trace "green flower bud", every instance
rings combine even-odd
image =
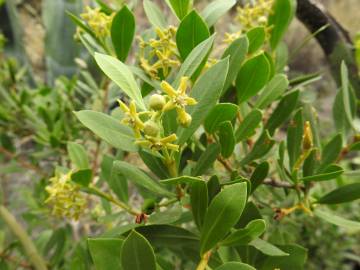
[[[151,120],[148,120],[148,121],[144,123],[144,133],[149,136],[156,137],[158,135],[159,131],[159,127],[157,123]]]
[[[149,101],[149,105],[151,109],[158,111],[162,110],[166,102],[165,97],[161,95],[157,94],[155,94],[151,96]]]

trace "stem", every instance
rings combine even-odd
[[[16,220],[14,216],[3,206],[1,204],[0,209],[0,215],[13,233],[19,240],[23,246],[25,251],[26,252],[28,256],[30,261],[37,270],[46,270],[47,268],[45,261],[38,252],[35,246],[30,237],[29,237],[24,229]]]
[[[202,257],[201,260],[198,265],[196,269],[197,270],[205,270],[206,268],[211,255],[211,251],[206,252]]]

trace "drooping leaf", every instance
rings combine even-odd
[[[353,183],[351,184],[345,185],[338,188],[328,193],[320,198],[317,202],[317,203],[324,204],[337,204],[349,202],[356,200],[360,198],[360,183]]]
[[[125,4],[122,9],[118,12],[117,12],[112,21],[111,28],[111,39],[117,56],[120,61],[125,62],[126,59],[129,53],[134,36],[135,30],[135,19],[133,14]]]
[[[204,122],[204,127],[207,132],[211,134],[215,132],[221,123],[226,121],[230,121],[234,119],[238,110],[238,106],[234,104],[230,103],[220,103],[215,105],[215,106],[210,112],[207,116]]]
[[[203,11],[202,16],[206,22],[208,26],[208,27],[212,27],[217,21],[221,16],[222,16],[236,4],[236,0],[215,0],[207,5]]]
[[[121,260],[121,263],[123,270],[142,270],[146,269],[151,270],[156,270],[156,264],[155,255],[153,249],[147,239],[136,231],[132,231],[128,236],[123,243],[120,256]]]
[[[117,59],[111,56],[98,53],[95,53],[95,59],[97,63],[104,73],[113,81],[119,86],[122,91],[128,95],[131,99],[135,101],[136,105],[142,110],[145,110],[146,108],[141,95],[141,92],[130,69],[123,63]]]
[[[246,115],[242,122],[240,124],[239,128],[237,129],[235,133],[236,141],[239,142],[244,140],[254,134],[255,130],[258,126],[260,123],[262,119],[262,114],[260,110],[255,109],[250,112],[250,113]]]
[[[90,253],[95,266],[97,270],[103,270],[107,269],[122,270],[121,266],[120,255],[122,247],[124,241],[122,239],[114,238],[88,238],[88,244]]]
[[[203,254],[211,249],[229,232],[230,228],[234,226],[240,217],[246,203],[247,191],[247,187],[246,183],[236,183],[226,188],[218,194],[215,197],[212,201],[205,216],[203,227],[201,233],[200,242],[201,244],[200,253]]]
[[[204,220],[204,219],[208,204],[208,193],[207,186],[205,181],[199,181],[192,183],[191,187],[190,198],[191,208],[193,216],[195,223],[199,229],[200,230],[201,230]]]
[[[256,95],[262,88],[268,80],[270,75],[270,66],[266,56],[262,53],[246,61],[241,68],[236,79],[237,98],[239,103],[241,103]]]
[[[75,114],[82,124],[88,128],[98,136],[114,147],[127,151],[137,151],[137,147],[134,143],[134,135],[132,130],[128,127],[122,124],[117,120],[105,114],[99,112],[86,110],[75,112]]]
[[[67,145],[67,151],[69,155],[69,157],[72,163],[79,169],[85,169],[89,168],[89,160],[85,149],[83,145],[73,142],[68,142]]]
[[[222,123],[221,123],[218,130],[220,146],[221,146],[221,155],[225,158],[227,158],[231,156],[234,150],[234,148],[236,143],[235,141],[235,137],[232,125],[230,121],[226,121]]]
[[[149,21],[154,27],[158,27],[161,29],[163,29],[167,27],[167,23],[164,16],[162,12],[156,4],[149,0],[144,0],[143,5],[145,13]]]

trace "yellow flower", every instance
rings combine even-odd
[[[140,140],[136,141],[136,144],[140,145],[140,146],[149,148],[150,149],[155,151],[164,150],[169,150],[178,151],[179,149],[179,145],[178,145],[171,143],[177,140],[177,138],[176,134],[170,134],[172,135],[162,138],[153,137],[145,135],[145,140]]]
[[[100,8],[98,8],[92,9],[91,7],[87,6],[86,8],[86,12],[81,14],[80,16],[84,19],[93,31],[97,37],[102,38],[106,37],[110,35],[110,29],[113,17],[113,15],[108,16],[102,12],[101,12]]]
[[[225,38],[223,40],[224,43],[229,44],[230,44],[241,36],[241,31],[237,31],[239,32],[231,33],[227,33],[226,31],[225,36]]]
[[[71,172],[61,175],[57,175],[53,177],[49,180],[50,184],[45,189],[49,195],[45,202],[46,203],[52,206],[52,214],[59,217],[66,217],[66,218],[78,220],[79,216],[85,211],[86,207],[86,200],[84,196],[80,193],[80,187],[75,183],[71,181]]]
[[[242,27],[245,31],[249,30],[254,27],[260,26],[264,26],[265,27],[267,25],[268,17],[271,13],[273,4],[273,0],[259,0],[252,4],[247,4],[243,7],[238,7],[237,10],[237,16],[236,18],[238,22],[242,25]]]
[[[122,118],[122,123],[131,126],[134,131],[136,139],[137,138],[141,137],[141,133],[140,131],[144,129],[144,124],[140,118],[139,115],[141,114],[137,112],[135,102],[131,100],[129,107],[124,103],[120,100],[118,100],[120,107],[125,114],[125,116],[123,120]]]

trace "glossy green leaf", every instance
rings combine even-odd
[[[213,248],[218,242],[222,240],[229,231],[236,223],[240,217],[246,203],[247,195],[247,186],[245,182],[231,185],[215,196],[208,208],[201,233],[200,242],[201,244],[200,253],[203,254]]]
[[[122,247],[124,241],[120,239],[116,238],[88,238],[88,245],[91,256],[95,266],[96,270],[105,270],[107,269],[122,270],[121,266],[120,255]]]
[[[67,150],[69,157],[71,161],[76,167],[78,169],[85,169],[89,168],[89,160],[85,149],[83,145],[73,142],[68,142],[67,145]]]
[[[213,164],[217,158],[220,153],[220,147],[218,144],[214,143],[207,146],[206,150],[203,152],[192,171],[192,175],[195,176],[201,175],[205,173]]]
[[[155,255],[153,249],[147,239],[136,231],[132,231],[128,236],[123,243],[120,256],[121,260],[121,263],[123,270],[145,270],[143,269],[152,270],[156,270],[156,264]]]
[[[159,27],[160,29],[164,29],[167,27],[167,23],[162,11],[159,8],[156,4],[149,0],[144,0],[143,5],[145,13],[150,23],[155,27]]]
[[[215,105],[208,115],[207,116],[204,122],[204,127],[206,131],[206,132],[211,133],[210,134],[215,132],[218,128],[220,124],[226,121],[232,121],[235,117],[238,111],[238,106],[234,104],[230,103],[220,103],[216,105]]]
[[[235,226],[235,228],[245,228],[247,224],[251,222],[252,220],[261,219],[262,219],[262,217],[259,210],[255,204],[251,201],[249,201],[246,205],[241,217]]]
[[[318,158],[317,160],[318,154],[318,150],[317,148],[313,148],[315,149],[311,150],[308,156],[305,160],[303,166],[303,177],[305,177],[310,176],[315,174],[315,170],[318,164]]]
[[[80,185],[85,187],[89,185],[91,181],[93,176],[92,174],[92,170],[90,169],[81,169],[83,170],[79,170],[71,174],[71,180],[76,183]]]
[[[265,85],[269,78],[270,74],[270,66],[266,56],[262,53],[246,61],[240,69],[236,79],[237,98],[239,103],[245,102],[246,101],[257,94]]]
[[[257,188],[257,187],[261,185],[268,175],[270,167],[268,162],[264,161],[266,162],[263,162],[258,165],[257,166],[252,174],[250,179],[251,185],[251,190],[250,194],[252,194]]]
[[[245,228],[241,229],[239,229],[233,232],[220,243],[221,245],[228,246],[237,246],[246,245],[257,238],[261,236],[264,232],[266,228],[266,224],[264,220],[262,219],[257,219],[250,221]]]
[[[320,173],[315,175],[307,176],[300,179],[300,181],[308,182],[309,181],[317,181],[315,182],[321,181],[325,181],[329,180],[334,179],[341,175],[344,171],[340,166],[336,165],[330,165]]]
[[[220,17],[227,13],[227,11],[231,9],[236,3],[236,0],[215,0],[207,5],[203,11],[202,16],[209,27],[213,26],[218,20]]]
[[[289,84],[289,83],[286,76],[282,74],[276,74],[269,82],[264,88],[261,92],[259,97],[256,102],[254,106],[260,109],[264,109],[271,104],[283,94],[287,88]]]
[[[136,185],[140,186],[156,194],[165,196],[170,197],[174,197],[175,195],[167,190],[161,185],[148,176],[148,175],[135,166],[123,161],[115,161],[113,164],[114,170],[116,170],[116,173],[119,173],[125,176],[128,180],[132,182]]]
[[[247,264],[238,262],[226,262],[226,263],[215,269],[218,270],[256,270],[255,268]]]
[[[265,128],[269,130],[270,135],[273,135],[276,129],[284,123],[291,115],[291,114],[296,107],[298,102],[299,96],[299,91],[295,91],[285,96],[280,102],[274,111],[271,115],[265,127]]]
[[[289,159],[289,165],[292,169],[294,165],[301,154],[302,148],[303,134],[304,126],[304,122],[303,118],[302,109],[299,109],[294,116],[289,125],[287,129],[287,147]]]
[[[136,105],[142,110],[145,110],[146,108],[143,101],[140,90],[131,71],[127,66],[117,59],[111,56],[98,53],[95,53],[95,59],[97,63],[104,73],[113,81],[119,86],[121,90],[127,94],[131,99],[135,101]]]
[[[229,68],[228,75],[227,75],[222,95],[226,92],[233,83],[235,79],[237,76],[242,64],[246,57],[248,51],[249,43],[249,42],[246,36],[243,36],[233,41],[229,46],[224,52],[222,56],[222,59],[228,57],[226,56],[230,56],[229,61]]]
[[[192,4],[192,0],[165,0],[165,1],[168,5],[174,14],[175,15],[177,16],[179,20],[182,20],[188,13],[191,8]]]
[[[195,223],[199,229],[200,230],[201,230],[204,220],[204,219],[208,204],[208,193],[207,186],[205,181],[197,181],[193,183],[192,183],[191,187],[190,196],[191,209]]]
[[[208,200],[209,204],[210,204],[214,197],[221,191],[221,187],[219,179],[217,175],[213,175],[207,182]]]
[[[117,56],[120,61],[125,62],[130,50],[134,36],[135,32],[135,19],[133,14],[126,5],[118,12],[117,12],[112,21],[111,28],[111,38],[114,49]]]
[[[360,230],[360,222],[356,221],[349,220],[333,214],[333,213],[325,211],[319,209],[315,209],[314,213],[315,215],[316,216],[328,222],[337,226],[342,227],[350,232],[359,232]]]
[[[182,184],[193,184],[199,182],[204,182],[204,180],[203,180],[199,177],[188,176],[184,175],[185,176],[181,176],[174,178],[165,179],[160,181],[163,184],[175,185]]]
[[[217,63],[209,69],[200,77],[192,88],[190,96],[194,98],[198,103],[194,106],[190,106],[187,111],[192,117],[192,121],[189,127],[185,128],[181,128],[181,127],[177,130],[178,142],[181,145],[186,142],[197,129],[203,122],[208,114],[217,102],[219,98],[224,85],[224,84],[228,69],[228,59],[223,59]],[[215,81],[212,79],[216,77],[217,78]]]
[[[336,162],[342,150],[342,138],[341,134],[337,134],[325,145],[322,151],[320,167],[318,168],[318,172],[322,173],[325,168],[332,163]]]
[[[158,157],[157,157],[150,153],[141,149],[139,152],[139,156],[140,156],[142,160],[151,171],[161,179],[166,179],[170,177],[167,169],[162,160]]]
[[[262,253],[269,256],[288,256],[289,254],[283,251],[274,245],[270,243],[259,238],[258,238],[252,241],[248,244],[254,247]]]
[[[275,49],[281,40],[293,18],[296,11],[296,0],[276,0],[273,7],[273,11],[268,20],[268,25],[272,27],[271,35],[270,39],[270,43],[273,50]]]
[[[266,35],[264,27],[256,27],[251,29],[246,33],[246,34],[249,41],[249,46],[248,53],[253,53],[260,49],[264,44]]]
[[[242,122],[241,122],[239,127],[236,131],[235,133],[236,141],[238,142],[242,141],[246,139],[255,133],[255,130],[259,125],[262,119],[262,112],[259,110],[255,109],[250,112],[250,113],[246,115]]]
[[[235,137],[232,125],[230,121],[226,121],[222,123],[221,123],[219,127],[218,133],[219,137],[219,141],[221,148],[221,155],[225,158],[227,158],[231,156],[234,150],[236,142],[235,141]]]
[[[338,188],[328,193],[320,198],[317,202],[317,203],[324,204],[337,204],[349,202],[356,200],[360,198],[360,183],[353,183],[351,184],[345,185]]]
[[[194,10],[184,17],[184,18],[181,22],[177,30],[176,37],[176,42],[181,58],[185,60],[191,51],[199,44],[210,36],[209,30],[206,24],[197,12]]]
[[[99,112],[87,110],[75,112],[75,114],[82,124],[88,128],[98,136],[114,147],[127,151],[137,151],[138,149],[134,142],[134,135],[132,130],[127,126],[121,124],[119,120],[113,118],[108,115]]]

